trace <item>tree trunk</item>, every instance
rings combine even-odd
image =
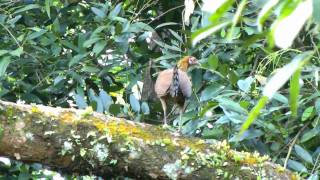
[[[121,176],[132,177],[138,179],[234,179],[256,179],[260,177],[279,179],[291,179],[297,176],[278,165],[269,162],[267,157],[263,157],[255,154],[231,150],[226,142],[220,142],[209,144],[200,139],[194,138],[177,137],[160,127],[130,121],[96,113],[89,109],[85,110],[66,109],[43,106],[18,104],[0,101],[0,156],[5,156],[27,162],[37,162],[68,173],[93,174],[107,178]]]

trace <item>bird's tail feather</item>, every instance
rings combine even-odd
[[[176,65],[173,70],[172,83],[171,81],[170,89],[169,89],[171,97],[176,97],[178,96],[179,86],[179,79],[178,66]]]

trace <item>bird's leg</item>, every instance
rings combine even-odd
[[[163,119],[165,127],[167,124],[167,120],[166,117],[167,119],[166,115],[167,116],[166,112],[167,108],[166,101],[162,98],[160,98],[161,106],[162,104],[163,114],[164,116]]]
[[[180,107],[179,110],[179,123],[178,132],[181,132],[182,122],[182,115],[184,111],[183,108]]]

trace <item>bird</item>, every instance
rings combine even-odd
[[[163,112],[163,120],[164,126],[168,126],[167,119],[167,103],[172,102],[179,107],[179,117],[181,122],[182,115],[186,107],[186,100],[190,98],[192,93],[192,84],[188,76],[187,71],[191,66],[199,64],[197,59],[192,56],[185,56],[172,68],[164,70],[159,73],[154,86],[155,93],[160,100],[162,106]],[[179,132],[181,128],[181,123],[179,123]]]

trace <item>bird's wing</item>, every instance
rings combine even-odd
[[[173,73],[173,69],[168,69],[159,73],[158,77],[155,84],[155,91],[158,97],[164,96],[167,95],[168,91],[168,90],[170,87],[172,80]]]
[[[190,98],[189,97],[191,96],[192,92],[192,85],[190,80],[186,72],[179,70],[179,81],[180,89],[184,97]]]

